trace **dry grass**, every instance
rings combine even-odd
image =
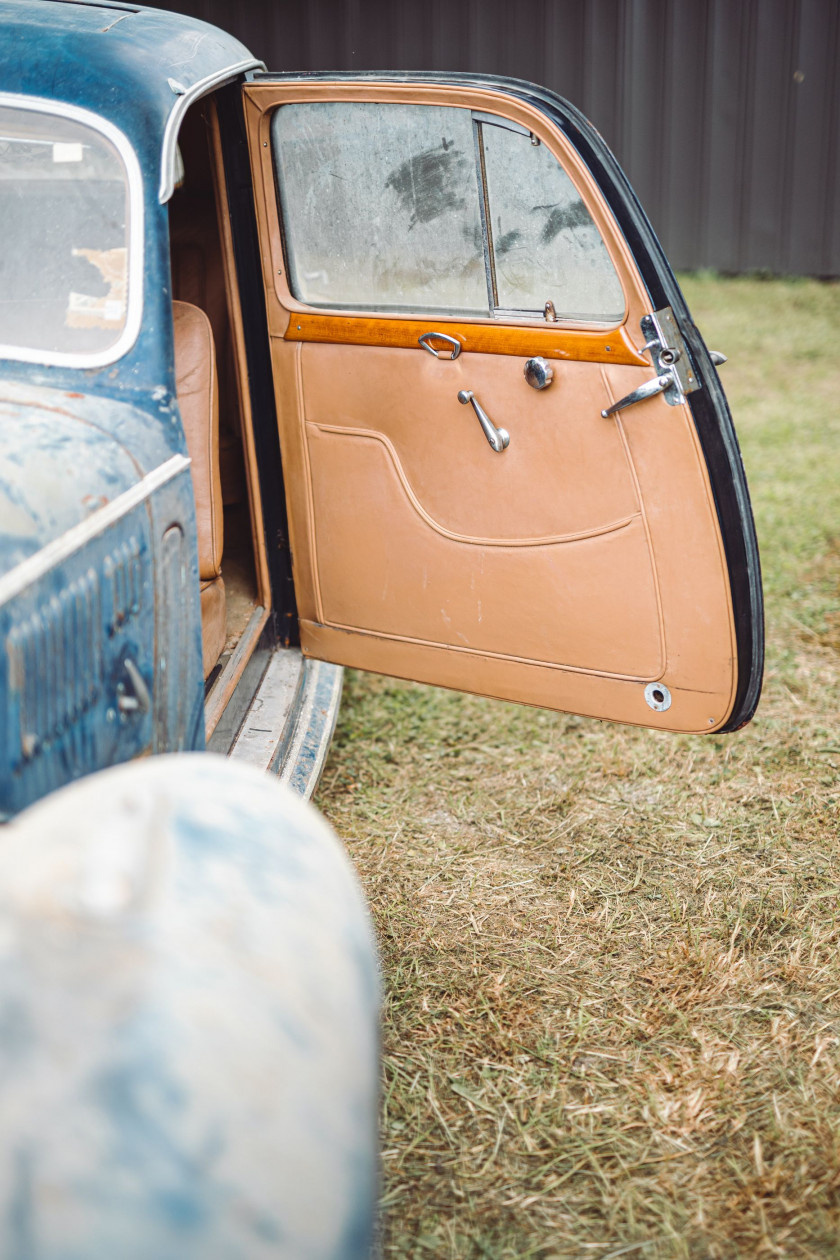
[[[731,354],[724,372],[743,445],[762,544],[768,607],[768,671],[759,716],[748,729],[732,737],[678,738],[471,698],[360,674],[349,674],[341,722],[318,802],[349,845],[374,911],[385,967],[384,1192],[387,1257],[807,1257],[840,1255],[840,778],[840,616],[840,375],[837,364],[840,286],[698,277],[685,282],[689,301],[711,344]]]

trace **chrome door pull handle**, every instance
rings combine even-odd
[[[652,380],[645,383],[606,409],[601,411],[601,417],[606,418],[625,408],[662,392],[672,385],[673,379],[670,373],[661,375]]]
[[[684,342],[678,323],[670,307],[642,316],[641,329],[646,340],[641,353],[649,352],[654,367],[660,374],[654,379],[645,383],[601,412],[601,417],[606,418],[629,406],[664,392],[666,402],[672,406],[681,405],[688,394],[703,386],[694,369],[688,349]],[[726,356],[716,351],[709,351],[712,364],[719,366],[727,361]]]
[[[489,444],[495,452],[501,453],[509,446],[510,437],[507,431],[496,427],[470,390],[460,390],[457,396],[460,403],[465,404],[471,404]]]
[[[438,341],[442,341],[452,348],[451,355],[445,356],[452,360],[456,359],[459,355],[462,348],[461,344],[457,339],[445,334],[435,331],[431,331],[418,338],[419,344],[432,355],[437,358],[444,357],[429,343],[429,339],[433,339]]]

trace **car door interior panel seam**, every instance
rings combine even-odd
[[[653,575],[653,584],[656,597],[660,655],[663,663],[667,663],[668,653],[665,612],[656,555],[651,534],[651,529],[645,508],[645,501],[637,470],[634,463],[627,434],[620,417],[616,417],[615,426],[623,448],[635,491],[644,528],[649,561]],[[608,370],[603,366],[600,373],[606,396],[612,396]]]
[[[312,584],[318,618],[323,621],[324,615],[319,566],[316,561],[317,547],[315,524],[314,490],[310,451],[306,433],[306,415],[302,363],[302,345],[296,345],[294,351],[295,397],[297,408],[297,428],[303,460],[305,475],[304,483],[308,513],[306,527]]]
[[[449,650],[455,653],[466,655],[477,661],[502,661],[528,669],[548,670],[577,675],[582,675],[605,680],[644,686],[661,681],[663,667],[647,672],[625,674],[608,670],[538,659],[514,654],[478,649],[467,644],[449,644]],[[344,634],[425,649],[436,649],[440,646],[436,641],[402,634],[396,634],[344,624],[338,621],[311,624],[321,631],[338,631]],[[704,696],[710,694],[697,689],[682,688],[686,692],[691,691]]]
[[[667,711],[654,714],[643,697],[646,684],[660,679],[628,678],[553,665],[474,653],[463,647],[454,647],[443,659],[437,646],[345,630],[307,621],[301,625],[303,653],[321,660],[339,661],[354,668],[375,670],[395,676],[469,692],[590,717],[608,705],[615,721],[676,732],[713,732],[723,724],[722,698],[718,692],[682,688],[668,681],[673,703]]]
[[[510,538],[460,534],[447,528],[435,519],[424,509],[412,487],[393,444],[386,435],[372,430],[326,424],[321,422],[307,421],[307,428],[341,437],[365,439],[379,442],[387,451],[395,472],[412,507],[430,528],[453,541],[475,546],[500,547],[537,547],[570,543],[611,533],[626,527],[642,515],[641,510],[591,528],[567,533],[532,537],[514,537]]]
[[[725,665],[733,689],[730,664],[734,657],[734,638],[725,563],[706,472],[696,433],[685,404],[669,411],[648,403],[631,413],[614,415],[608,423],[615,423],[625,445],[636,484],[649,541],[651,560],[656,567],[664,652],[670,665],[685,671],[692,657],[699,657],[703,669],[704,637],[696,619],[701,610],[706,635],[714,628],[730,649]],[[646,498],[656,496],[661,477],[669,477],[675,489],[681,486],[666,526],[646,508]],[[602,367],[606,397],[614,398],[623,386],[610,378],[621,374]],[[692,583],[685,581],[686,563],[691,559]],[[729,689],[722,676],[720,686]],[[646,417],[644,407],[651,407]]]
[[[315,429],[308,434],[314,502],[315,556],[324,621],[438,642],[443,650],[454,644],[528,658],[654,677],[662,667],[660,628],[652,567],[641,515],[619,530],[553,546],[519,548],[465,544],[432,530],[410,504],[383,443],[361,439],[340,441]],[[510,611],[529,606],[530,614],[519,621],[514,652],[504,646],[511,641]],[[618,640],[614,633],[619,589],[624,609],[624,631]],[[330,490],[343,475],[348,492],[339,498]]]

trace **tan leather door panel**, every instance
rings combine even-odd
[[[628,458],[615,424],[598,420],[605,393],[600,371],[587,363],[555,363],[552,386],[538,392],[525,383],[523,358],[467,352],[455,360],[437,359],[417,349],[306,345],[301,348],[307,422],[363,430],[375,419],[421,506],[442,530],[477,539],[534,543],[603,532],[639,513],[640,507]],[[495,423],[511,434],[510,446],[501,455],[491,451],[471,408],[458,402],[458,391],[471,389]]]
[[[663,667],[656,586],[631,466],[615,424],[602,421],[591,434],[598,401],[587,382],[576,392],[575,379],[588,374],[579,364],[563,364],[552,388],[539,395],[525,383],[520,361],[503,356],[463,354],[453,362],[410,350],[311,345],[302,347],[301,376],[311,482],[320,620],[326,624],[542,662],[654,677]],[[499,455],[490,448],[470,407],[458,403],[457,390],[470,387],[511,435],[510,447]],[[612,628],[622,609],[628,631],[618,643]],[[511,639],[511,608],[528,609]]]
[[[604,419],[601,412],[652,377],[639,328],[650,303],[627,246],[575,152],[538,112],[511,100],[505,108],[570,171],[607,246],[625,293],[627,313],[617,327],[558,326],[493,319],[333,311],[313,319],[289,287],[271,153],[271,113],[286,100],[425,100],[500,111],[500,97],[476,88],[289,81],[246,87],[246,103],[303,652],[323,659],[523,702],[674,730],[711,731],[727,723],[737,683],[736,644],[726,555],[704,455],[688,404],[670,406],[661,394]],[[460,390],[471,390],[494,424],[511,434],[506,451],[492,451],[470,406],[458,402]],[[457,358],[433,357],[418,344],[418,330],[447,332],[465,347]],[[530,353],[548,356],[555,378],[543,392],[529,387],[523,369]]]

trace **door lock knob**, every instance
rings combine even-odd
[[[543,390],[550,386],[554,378],[554,370],[551,364],[543,357],[533,357],[528,360],[524,367],[524,373],[527,383],[537,390]]]

